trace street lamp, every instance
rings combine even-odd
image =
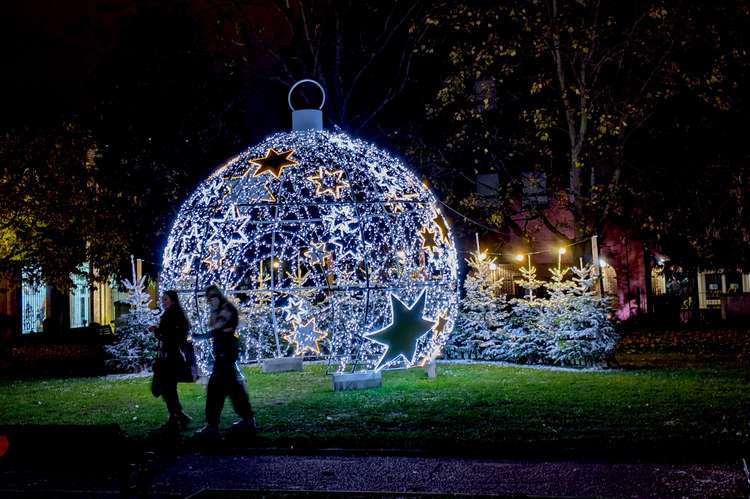
[[[562,270],[561,269],[561,259],[562,255],[566,253],[566,248],[564,247],[560,247],[558,250],[558,271]]]
[[[489,264],[489,268],[491,271],[492,275],[492,279],[493,283],[495,282],[497,265],[493,262]]]

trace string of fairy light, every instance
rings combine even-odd
[[[566,254],[568,249],[575,246],[592,243],[592,238],[588,237],[584,238],[564,244],[559,245],[553,249],[546,249],[534,251],[520,252],[498,252],[480,251],[479,237],[476,233],[476,253],[488,256],[511,256],[515,261],[520,262],[528,261],[529,267],[531,267],[531,256],[543,254],[558,254],[558,268],[561,268],[561,263],[562,255]],[[466,223],[470,223],[482,228],[486,231],[500,235],[505,235],[504,233],[494,228],[473,219],[467,215],[454,208],[442,201],[437,201],[444,207],[459,217]],[[594,264],[599,267],[604,267],[608,265],[604,259],[600,258]],[[458,250],[458,253],[469,254],[473,254],[474,251]],[[491,270],[495,270],[497,267],[494,261],[491,265]],[[579,265],[583,266],[583,260],[581,257]]]

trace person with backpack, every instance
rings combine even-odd
[[[206,411],[206,425],[195,434],[199,437],[212,439],[219,437],[219,426],[220,418],[226,398],[229,397],[236,413],[241,419],[232,425],[232,433],[248,436],[254,436],[256,432],[255,418],[250,403],[243,376],[237,365],[239,357],[239,336],[236,330],[239,322],[238,312],[235,306],[229,302],[217,286],[211,285],[205,291],[210,310],[207,335],[213,342],[213,351],[214,362],[207,386]]]
[[[161,428],[169,430],[183,430],[190,425],[192,418],[184,412],[180,402],[177,387],[178,382],[190,382],[195,381],[196,368],[189,336],[190,324],[179,301],[176,291],[168,290],[162,294],[161,302],[163,310],[158,326],[153,326],[149,328],[159,340],[159,349],[153,366],[154,374],[152,381],[152,393],[155,397],[162,396],[166,404],[169,415],[168,422]]]

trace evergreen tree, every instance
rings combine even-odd
[[[534,291],[542,287],[543,282],[537,279],[536,268],[529,265],[529,267],[520,267],[521,279],[515,283],[527,291],[525,298],[514,298],[509,301],[512,307],[507,326],[507,339],[505,353],[505,360],[524,363],[535,364],[547,362],[547,353],[548,335],[538,327],[542,314],[548,300],[534,296]]]
[[[495,280],[490,266],[494,260],[488,260],[486,253],[474,252],[467,261],[470,267],[470,271],[465,280],[464,287],[466,294],[461,304],[461,309],[454,332],[445,347],[446,356],[457,358],[478,358],[494,360],[502,348],[504,341],[503,325],[507,317],[505,296],[501,293],[502,279]]]
[[[591,265],[580,268],[572,267],[573,280],[563,281],[566,271],[553,270],[552,282],[546,285],[550,293],[550,297],[539,322],[540,327],[550,339],[547,349],[547,354],[553,363],[565,365],[594,365],[602,362],[613,352],[618,339],[612,323],[608,317],[610,310],[606,299],[600,299],[594,290],[596,279],[594,269]]]
[[[158,347],[158,341],[154,334],[148,330],[149,326],[156,324],[158,311],[150,309],[151,298],[147,291],[146,276],[137,277],[133,267],[133,280],[129,282],[126,278],[123,283],[129,293],[125,302],[131,306],[129,312],[119,317],[116,322],[116,331],[117,339],[115,343],[104,348],[111,357],[105,362],[108,367],[121,371],[136,372],[149,368],[156,356]]]

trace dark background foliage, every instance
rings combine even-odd
[[[618,221],[685,264],[748,265],[748,146],[742,135],[747,118],[747,32],[750,9],[744,0],[714,3],[639,1],[613,3],[563,0],[494,2],[203,0],[171,2],[125,0],[39,1],[5,3],[0,21],[0,55],[5,63],[0,79],[0,144],[2,212],[0,271],[13,273],[25,268],[63,287],[80,262],[89,261],[105,273],[120,273],[131,253],[157,263],[172,220],[183,198],[219,163],[270,133],[290,127],[286,92],[295,79],[316,78],[327,88],[326,123],[402,153],[447,203],[506,235],[529,236],[510,219],[525,171],[545,171],[552,195],[569,200],[576,226],[549,228],[571,239],[600,231],[608,221]],[[502,178],[495,196],[475,196],[475,174],[496,171]],[[294,104],[318,104],[316,89],[303,87]],[[478,230],[458,223],[458,232]]]

